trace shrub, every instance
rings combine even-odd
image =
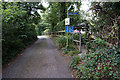
[[[64,54],[71,55],[71,57],[74,53],[74,55],[79,53],[77,52],[79,51],[77,51],[75,46],[74,45],[70,45],[66,48],[62,48],[63,55]],[[75,53],[76,52],[78,53]]]
[[[78,34],[73,34],[74,41],[75,40],[80,40],[80,35]],[[85,43],[85,34],[81,34],[81,43]]]
[[[65,36],[60,36],[56,38],[55,41],[56,45],[60,48],[62,48],[66,46],[66,44],[67,40]]]
[[[97,46],[103,47],[107,46],[107,45],[106,41],[99,38],[96,38],[94,41]]]
[[[107,48],[108,47],[106,41],[103,40],[99,38],[97,38],[94,40],[94,44],[92,41],[86,42],[88,52],[92,51],[93,53],[96,49],[101,48],[99,49],[103,48]]]
[[[13,24],[13,22],[8,22],[10,23],[4,22],[2,24],[2,40],[3,38],[2,42],[3,46],[2,44],[2,50],[3,48],[2,53],[2,63],[3,65],[7,63],[9,61],[15,56],[19,53],[24,49],[25,49],[26,46],[30,45],[33,41],[37,39],[37,36],[34,25],[33,26],[31,22],[31,24],[27,22],[25,23],[23,18],[23,22],[21,19],[18,24],[16,20],[16,23]],[[16,16],[15,17],[16,19]]]
[[[2,39],[3,37],[2,45],[3,43],[2,47],[3,51],[2,49],[2,63],[5,64],[9,61],[21,51],[24,49],[26,49],[24,48],[33,42],[33,41],[37,39],[37,38],[36,34],[37,35],[35,31],[34,26],[33,27],[30,23],[29,25],[25,24],[23,24],[27,26],[25,27],[24,28],[24,29],[19,26],[21,25],[18,25],[10,23],[11,24],[7,23],[3,23],[2,28]]]
[[[105,48],[107,49],[97,49],[96,52],[89,54],[84,55],[82,58],[77,59],[77,62],[76,59],[73,57],[71,65],[73,67],[71,67],[74,71],[76,70],[76,76],[79,78],[120,78],[119,72],[120,70],[119,63],[120,59],[120,55],[119,57],[115,48],[111,49],[109,48]]]
[[[68,40],[69,42],[68,43],[70,48],[70,45],[73,45],[73,42],[72,35],[68,35]]]
[[[55,25],[55,28],[57,31],[64,30],[65,26],[64,28],[65,24],[65,22],[64,24],[65,20],[63,20],[59,22]]]
[[[71,55],[71,56],[79,54],[81,52],[78,50],[73,50],[68,53]]]
[[[60,37],[56,37],[55,41],[56,45],[60,48],[62,48],[66,47],[67,41],[67,37],[65,36],[58,36]],[[69,45],[68,48],[69,46],[69,50],[70,49],[76,48],[72,45],[74,45],[73,42],[71,34],[70,36],[69,34],[68,39],[69,43],[68,41]]]
[[[71,64],[70,67],[72,69],[78,70],[77,69],[77,67],[80,63],[80,57],[78,56],[74,57],[73,55],[71,63],[69,64]]]

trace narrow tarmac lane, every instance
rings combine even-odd
[[[23,55],[19,56],[17,60],[14,61],[16,62],[14,62],[8,67],[6,69],[3,74],[3,78],[72,78],[72,75],[69,69],[68,65],[66,61],[66,58],[60,55],[59,51],[57,49],[50,38],[48,37],[43,36],[39,36],[39,39],[30,47],[26,49],[23,53]]]

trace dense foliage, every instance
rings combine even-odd
[[[66,47],[67,37],[65,36],[58,36],[60,37],[56,37],[55,40],[56,44],[60,49]],[[72,36],[68,36],[69,45],[72,45],[73,40],[72,42]]]
[[[5,2],[0,5],[4,8],[1,10],[3,15],[2,18],[2,50],[3,48],[2,56],[2,60],[3,58],[2,63],[4,64],[6,63],[15,56],[19,53],[24,49],[25,49],[25,47],[29,45],[34,41],[37,39],[37,35],[36,33],[35,26],[38,22],[33,19],[38,18],[39,18],[37,14],[37,18],[34,13],[34,18],[30,12],[31,12],[28,8],[27,10],[23,7],[25,7],[30,3],[15,3],[9,2]],[[32,9],[32,7],[35,7],[30,5]],[[20,5],[24,5],[25,6],[20,6]]]
[[[70,67],[73,72],[75,77],[80,78],[88,78],[86,79],[93,78],[113,78],[120,79],[120,67],[119,69],[120,63],[120,57],[118,47],[118,40],[119,42],[118,35],[119,37],[118,29],[120,28],[118,23],[117,20],[117,19],[120,15],[120,2],[94,2],[92,3],[92,7],[91,9],[93,12],[91,16],[94,17],[90,20],[89,18],[89,21],[91,25],[92,35],[95,36],[95,40],[92,40],[92,39],[87,42],[86,41],[87,49],[87,54],[81,54],[82,57],[77,56],[73,56],[72,59]]]
[[[75,42],[73,42],[73,40],[72,35],[69,35],[68,38],[69,43],[68,47],[66,47],[67,39],[67,37],[65,36],[59,36],[55,38],[55,42],[57,46],[58,46],[61,51],[62,49],[63,54],[65,54],[66,56],[66,54],[71,56],[79,54],[81,51],[79,51],[77,47],[79,45]],[[74,34],[73,36],[75,40],[79,40],[79,35],[78,34]],[[83,34],[81,35],[82,41],[80,42],[85,43],[85,34]]]
[[[68,11],[73,12],[74,8],[73,4],[74,5],[78,6],[77,7],[76,13],[79,9],[80,11],[80,7],[81,3],[79,2],[66,2],[68,3],[64,2],[49,2],[49,6],[46,10],[43,15],[43,19],[42,19],[44,23],[48,23],[49,24],[48,28],[46,28],[48,32],[50,32],[61,31],[65,29],[65,24],[64,23],[65,19],[67,16],[67,9],[71,4],[72,8]],[[70,16],[71,18],[71,24],[76,25],[82,21],[81,16],[82,15],[77,16],[79,15],[75,16],[74,14],[74,16]]]
[[[120,2],[94,2],[90,5],[92,6],[91,10],[94,12],[92,13],[93,19],[92,18],[91,22],[93,25],[92,27],[93,35],[95,35],[105,40],[111,44],[116,45],[117,47],[119,39],[118,38],[118,29],[119,27],[117,19],[120,15],[120,9],[119,5],[120,7]]]
[[[120,2],[93,2],[92,1],[90,11],[91,9],[92,13],[90,16],[90,19],[85,18],[83,19],[82,11],[80,10],[81,2],[54,2],[56,3],[51,2],[47,3],[50,5],[48,7],[44,8],[41,3],[28,3],[30,2],[24,3],[20,2],[16,3],[7,3],[7,2],[0,5],[4,8],[1,11],[3,15],[2,18],[3,16],[2,25],[3,23],[2,32],[3,40],[2,38],[3,46],[3,64],[4,64],[9,61],[9,60],[15,56],[27,46],[31,44],[33,41],[37,39],[37,35],[41,35],[43,33],[60,31],[64,31],[65,27],[64,21],[67,16],[67,9],[71,4],[71,10],[70,8],[69,12],[81,12],[80,15],[73,15],[69,16],[71,22],[70,26],[76,27],[79,24],[83,22],[87,24],[89,29],[88,30],[88,35],[82,34],[82,38],[81,42],[87,47],[87,53],[85,54],[81,53],[78,49],[73,41],[72,36],[73,35],[69,35],[68,38],[69,42],[69,46],[67,48],[66,45],[67,39],[65,35],[59,36],[55,38],[55,42],[61,51],[62,50],[63,54],[71,56],[72,61],[71,62],[70,67],[73,72],[75,77],[80,78],[115,78],[120,79],[120,55],[119,53],[120,49],[117,44],[120,44],[119,38],[118,38],[120,33],[117,32],[120,30],[120,24],[118,24],[117,18],[120,17]],[[73,37],[74,39],[79,40],[79,35],[74,33]],[[41,11],[41,15],[37,13],[39,8]],[[90,39],[85,40],[85,36]],[[91,36],[92,36],[96,37],[95,38],[94,40]],[[77,54],[81,54],[81,58],[79,55]]]
[[[105,45],[107,45],[105,41],[98,39],[94,40],[95,43],[94,44],[90,42],[90,44],[87,43],[87,46],[92,46],[88,48],[89,52],[90,53],[85,54],[87,55],[84,54],[83,53],[81,58],[75,57],[72,58],[71,66],[71,70],[72,68],[74,72],[75,70],[76,77],[81,78],[120,78],[119,72],[120,68],[119,67],[120,63],[119,65],[120,61],[120,57],[117,53],[117,49],[114,47],[109,48],[109,47]],[[96,47],[96,48],[93,47],[97,46]]]
[[[75,40],[76,40],[80,41],[80,34],[76,33],[78,34],[73,34],[74,41]],[[85,43],[85,34],[81,34],[81,41],[82,44]],[[87,38],[87,37],[86,36],[86,38]]]
[[[66,44],[67,40],[65,36],[62,36],[58,37],[55,39],[56,45],[60,48],[62,48],[66,46]]]

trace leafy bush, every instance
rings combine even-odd
[[[70,34],[68,37],[69,44],[67,48],[66,47],[66,43],[67,41],[66,36],[60,36],[55,39],[55,42],[58,47],[62,50],[63,54],[68,55],[72,55],[70,56],[75,55],[79,53],[80,53],[77,49],[76,51],[76,47],[73,42],[72,37]]]
[[[62,53],[66,55],[71,55],[71,56],[79,53],[78,52],[76,49],[75,45],[70,45],[66,48],[62,48]],[[75,54],[75,52],[76,52],[76,53]]]
[[[56,37],[55,41],[56,45],[60,48],[62,48],[66,47],[67,40],[66,36],[58,36],[60,37]],[[74,47],[73,44],[72,36],[70,35],[68,36],[69,46],[68,45],[69,49],[72,49]]]
[[[68,53],[71,55],[71,56],[79,54],[81,52],[78,50],[73,50]]]
[[[97,49],[96,52],[89,54],[84,55],[82,58],[78,59],[76,60],[78,61],[74,61],[77,59],[73,58],[72,60],[71,67],[73,70],[76,70],[76,76],[79,78],[120,78],[119,72],[120,68],[119,66],[120,64],[119,65],[120,61],[120,57],[117,53],[116,49],[114,48],[111,49],[109,48],[104,49],[106,48],[102,49]]]
[[[60,36],[55,39],[56,45],[60,48],[62,48],[66,46],[66,44],[67,40],[65,36]]]
[[[107,42],[99,38],[97,38],[93,41],[86,42],[88,52],[92,51],[93,52],[98,48],[103,48],[108,47],[107,43],[105,43]]]
[[[94,40],[94,45],[92,42],[88,42],[86,43],[89,51],[89,54],[83,55],[82,56],[79,60],[78,63],[80,63],[75,65],[71,64],[73,71],[77,71],[75,73],[78,78],[120,78],[119,71],[120,73],[120,67],[119,69],[120,63],[119,65],[120,61],[120,55],[116,52],[118,51],[117,48],[114,47],[114,46],[111,48],[108,47],[105,41],[100,39],[101,38],[96,38],[98,39]],[[72,63],[74,63],[74,59],[72,59]]]
[[[55,27],[57,31],[64,30],[65,26],[64,28],[65,24],[65,20],[61,20],[63,21],[58,22]]]
[[[73,38],[76,40],[80,40],[80,35],[78,34],[73,34]],[[81,43],[85,43],[85,34],[81,34]]]
[[[99,38],[96,38],[94,41],[97,46],[103,47],[107,46],[107,45],[106,41]]]
[[[37,35],[35,31],[33,26],[31,25],[26,25],[26,29],[24,30],[22,30],[22,29],[15,25],[15,27],[13,24],[3,23],[2,30],[2,34],[3,38],[2,45],[3,43],[2,48],[3,50],[2,55],[3,59],[2,57],[2,63],[5,64],[16,55],[21,51],[27,46],[33,42],[33,41],[37,39],[37,38],[36,34]]]
[[[69,43],[68,41],[69,46],[68,47],[72,46],[73,44],[73,42],[72,35],[68,35],[68,39]]]
[[[2,63],[3,65],[7,63],[9,61],[15,56],[19,53],[24,49],[25,49],[26,46],[30,45],[33,41],[37,39],[37,35],[35,29],[35,24],[34,26],[31,22],[30,16],[26,13],[28,12],[24,10],[18,8],[17,3],[6,3],[6,9],[4,10],[2,9],[3,16],[1,17],[3,17],[2,22]]]
[[[80,57],[78,56],[74,57],[73,55],[71,63],[69,64],[71,64],[70,67],[72,69],[77,70],[77,67],[80,63]]]

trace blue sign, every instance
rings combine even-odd
[[[68,26],[68,32],[73,32],[73,26]],[[65,26],[65,32],[67,32],[67,26]]]
[[[77,12],[73,12],[69,13],[69,15],[79,15],[81,13]]]
[[[69,31],[67,32],[73,32],[73,26],[69,26]]]

